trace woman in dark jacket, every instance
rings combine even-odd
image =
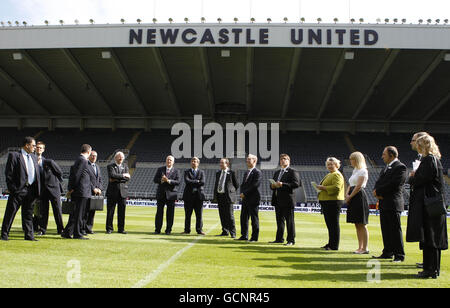
[[[418,274],[417,278],[432,278],[436,279],[440,272],[441,250],[448,250],[447,219],[446,214],[436,217],[430,217],[425,209],[424,198],[436,194],[436,188],[442,195],[444,182],[442,165],[440,161],[441,155],[433,137],[429,136],[423,136],[417,139],[417,146],[419,153],[423,155],[419,168],[410,174],[410,182],[413,187],[413,194],[410,200],[410,206],[406,238],[407,242],[420,242],[420,248],[423,250],[424,270]]]

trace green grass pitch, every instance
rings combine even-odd
[[[341,246],[339,251],[325,251],[319,248],[327,242],[327,232],[323,217],[319,214],[296,214],[296,244],[293,248],[267,242],[274,240],[276,228],[274,212],[260,212],[260,241],[256,243],[245,243],[226,237],[216,237],[221,231],[217,210],[204,210],[204,230],[207,236],[182,235],[184,224],[184,210],[178,207],[175,212],[175,221],[172,235],[153,235],[155,208],[129,207],[127,208],[126,225],[127,235],[114,233],[108,236],[104,231],[106,212],[97,212],[94,229],[96,234],[89,236],[92,240],[84,241],[63,239],[57,235],[51,212],[47,236],[40,237],[38,242],[24,241],[19,212],[15,219],[8,243],[0,241],[0,287],[50,287],[73,288],[86,287],[209,288],[269,288],[336,287],[340,288],[357,287],[450,287],[450,272],[449,251],[444,251],[442,255],[441,276],[436,280],[421,280],[413,277],[419,271],[415,266],[416,262],[421,262],[422,255],[417,243],[405,243],[406,262],[397,264],[385,260],[373,264],[370,256],[381,254],[382,246],[379,217],[371,216],[369,222],[370,241],[369,245],[370,255],[355,255],[351,253],[358,248],[354,225],[345,223],[345,215],[341,215]],[[2,220],[6,202],[0,201],[0,214]],[[239,223],[239,212],[235,211],[238,235],[240,230]],[[406,229],[406,216],[402,219],[404,234]],[[195,219],[193,214],[192,226],[195,231]],[[69,217],[64,214],[64,223]]]

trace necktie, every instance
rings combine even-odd
[[[252,170],[248,170],[247,173],[245,181],[246,183],[250,175]]]
[[[219,192],[222,193],[224,192],[224,186],[226,177],[225,172],[225,170],[222,170],[221,175],[219,181]]]
[[[92,164],[92,166],[94,170],[95,175],[97,176],[97,169],[95,164]]]
[[[277,180],[279,182],[284,174],[286,172],[284,171],[286,170],[282,169],[281,168],[280,173]]]
[[[33,184],[33,183],[35,179],[35,174],[34,165],[31,157],[30,154],[27,154],[27,167],[28,179],[28,183],[29,185]]]

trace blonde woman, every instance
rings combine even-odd
[[[441,251],[448,249],[447,221],[444,204],[442,204],[444,213],[431,217],[427,211],[424,200],[426,196],[430,197],[438,194],[442,194],[444,182],[443,177],[443,169],[440,161],[441,155],[438,147],[433,137],[428,135],[417,138],[416,142],[418,151],[422,158],[418,169],[410,174],[410,182],[413,187],[414,197],[410,205],[406,238],[407,242],[420,242],[420,247],[423,251],[423,271],[416,276],[419,278],[432,278],[436,279],[440,273]]]
[[[347,223],[355,223],[359,247],[354,253],[357,254],[369,254],[368,245],[369,235],[367,227],[369,215],[369,208],[367,196],[364,190],[367,184],[368,178],[368,173],[364,155],[359,152],[355,152],[350,155],[350,163],[354,169],[352,175],[349,180],[349,185],[346,192],[345,201],[347,205]]]
[[[329,239],[328,243],[323,248],[326,250],[338,250],[340,239],[340,230],[339,221],[340,211],[344,202],[344,197],[345,191],[344,187],[345,181],[343,176],[339,170],[340,166],[340,161],[333,157],[331,157],[326,160],[326,166],[329,172],[317,187],[321,191],[318,196],[319,201],[328,231]]]

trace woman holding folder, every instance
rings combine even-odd
[[[326,166],[329,172],[324,178],[319,185],[316,186],[319,191],[318,197],[325,220],[329,236],[329,243],[322,247],[326,250],[338,250],[340,238],[340,228],[339,221],[340,211],[345,199],[344,192],[345,194],[344,185],[345,181],[343,176],[339,170],[340,166],[340,161],[333,157],[331,157],[326,160]]]

